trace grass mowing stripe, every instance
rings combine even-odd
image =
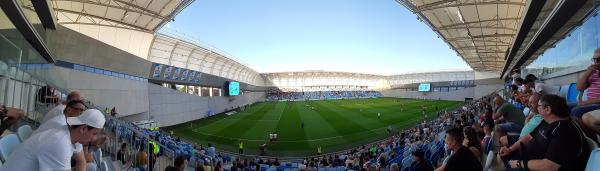
[[[323,103],[310,102],[311,106],[316,106],[319,113],[323,113],[320,115],[341,135],[352,134],[350,133],[357,132],[362,132],[369,131],[369,129],[365,128],[353,120],[349,119],[345,117],[341,114],[334,110],[329,107],[332,107],[327,105]],[[350,143],[353,139],[347,139]]]
[[[306,134],[300,126],[300,114],[298,110],[298,102],[288,102],[286,108],[283,113],[280,121],[276,128],[276,132],[278,135],[278,141],[272,144],[268,149],[275,150],[301,150],[309,148],[309,144],[305,141],[297,141],[300,140],[307,140]]]
[[[286,102],[263,102],[254,104],[246,108],[246,110],[230,116],[224,115],[218,115],[190,122],[194,124],[186,123],[169,127],[164,129],[175,131],[175,135],[191,141],[204,144],[211,143],[220,150],[237,152],[237,143],[244,140],[246,154],[257,154],[259,145],[267,141],[269,130],[276,130],[279,135],[279,141],[267,148],[267,154],[273,156],[299,156],[314,155],[318,146],[322,146],[325,152],[338,151],[379,140],[388,136],[386,130],[387,126],[391,125],[398,129],[409,128],[423,120],[421,112],[421,105],[430,106],[428,112],[428,121],[436,117],[433,106],[437,106],[441,110],[460,106],[461,102],[386,98],[376,99],[356,99]],[[305,120],[305,128],[301,130],[300,125],[301,120]],[[378,111],[382,113],[381,121],[376,119]],[[306,106],[308,103],[318,110],[313,110]],[[404,110],[400,113],[400,104],[404,104]]]
[[[257,122],[253,122],[245,120],[245,118],[260,118],[265,115],[266,115],[266,113],[274,108],[276,104],[274,103],[268,103],[267,105],[263,107],[259,110],[250,114],[246,115],[241,119],[234,122],[223,129],[216,134],[219,135],[234,137],[238,137],[243,135],[248,131],[250,127],[254,126]],[[230,131],[232,130],[238,130],[236,131]]]

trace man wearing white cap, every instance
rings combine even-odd
[[[77,143],[84,144],[89,144],[102,129],[105,123],[105,119],[102,113],[95,109],[88,109],[77,117],[68,117],[66,120],[67,126],[54,128],[33,135],[15,149],[10,155],[0,170],[71,170],[71,158],[73,154],[73,144]]]
[[[45,121],[31,134],[34,135],[47,130],[59,127],[63,127],[67,126],[66,119],[68,117],[76,117],[81,115],[86,109],[85,102],[78,100],[71,100],[65,104],[66,106],[62,108],[60,115],[57,115]],[[86,164],[87,164],[84,153],[83,149],[83,145],[79,143],[72,144],[74,149],[73,152],[73,158],[75,162],[75,170],[86,170]]]

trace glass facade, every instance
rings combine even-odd
[[[47,103],[37,100],[38,91],[47,85],[47,80],[39,80],[45,77],[38,75],[54,66],[46,61],[29,43],[16,28],[5,13],[0,8],[0,104],[23,110],[26,117],[33,119],[39,119],[41,112],[32,112],[43,110]],[[41,26],[39,19],[33,8],[28,8],[24,12],[28,20],[35,20],[30,24]],[[64,92],[57,89],[51,89],[51,94],[57,98],[64,98]],[[31,6],[31,1],[19,1],[19,3],[28,2]],[[45,30],[36,30],[37,32]]]
[[[560,74],[560,71],[577,71],[585,69],[592,62],[591,60],[594,50],[600,46],[600,18],[598,9],[595,9],[591,15],[587,19],[583,21],[582,25],[574,29],[561,40],[558,41],[553,48],[546,49],[540,56],[524,68],[524,74],[534,74],[543,77],[550,77],[554,75],[553,73]]]
[[[45,41],[46,36],[45,35],[45,29],[41,22],[40,18],[36,12],[31,0],[19,0],[17,1],[16,1],[23,12],[25,16],[29,22]]]
[[[462,84],[463,81],[475,80],[475,72],[471,71],[457,71],[453,72],[442,72],[420,73],[415,73],[396,75],[390,76],[388,77],[389,83],[392,87],[396,87],[407,84],[419,83],[428,82],[438,82],[451,81],[453,85],[456,84]]]

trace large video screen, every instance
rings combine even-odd
[[[431,89],[431,84],[429,83],[421,83],[420,85],[419,83],[418,90],[420,92],[429,92]]]
[[[239,95],[240,91],[239,82],[231,81],[228,84],[228,95],[231,96],[235,96]]]

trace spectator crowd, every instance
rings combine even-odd
[[[295,92],[286,92],[278,90],[270,89],[267,93],[267,100],[271,101],[284,100],[314,100],[337,99],[344,99],[365,98],[373,98],[382,97],[382,93],[375,91],[317,91]]]
[[[191,167],[197,170],[280,170],[288,169],[309,170],[335,169],[340,170],[393,170],[423,171],[438,170],[459,171],[482,170],[492,167],[503,170],[585,170],[591,150],[597,148],[600,120],[600,50],[596,50],[592,59],[593,63],[584,71],[576,82],[576,88],[581,95],[576,100],[570,101],[558,95],[534,75],[530,74],[522,78],[518,70],[512,71],[511,78],[507,83],[507,91],[497,92],[474,101],[468,102],[460,109],[442,113],[434,120],[421,123],[410,129],[391,133],[389,138],[370,144],[340,152],[314,156],[292,161],[281,161],[277,158],[239,155],[217,151],[210,143],[205,146],[189,144],[169,134],[155,130],[140,128],[128,122],[109,117],[86,104],[82,94],[78,92],[71,92],[65,102],[56,106],[45,115],[38,128],[7,156],[1,157],[3,170],[86,170],[98,168],[93,152],[106,145],[107,136],[113,136],[120,140],[118,150],[114,152],[117,160],[123,165],[142,170],[152,170],[159,157],[164,156],[174,159],[172,165],[165,170],[183,170]],[[381,97],[380,93],[373,91],[325,91],[321,92],[269,92],[266,97],[271,100],[330,99],[349,98]],[[3,120],[0,131],[5,131],[16,119],[21,118],[22,112],[2,107],[0,111]],[[103,129],[108,130],[108,135],[100,135]],[[497,161],[497,165],[491,166],[492,161]]]

